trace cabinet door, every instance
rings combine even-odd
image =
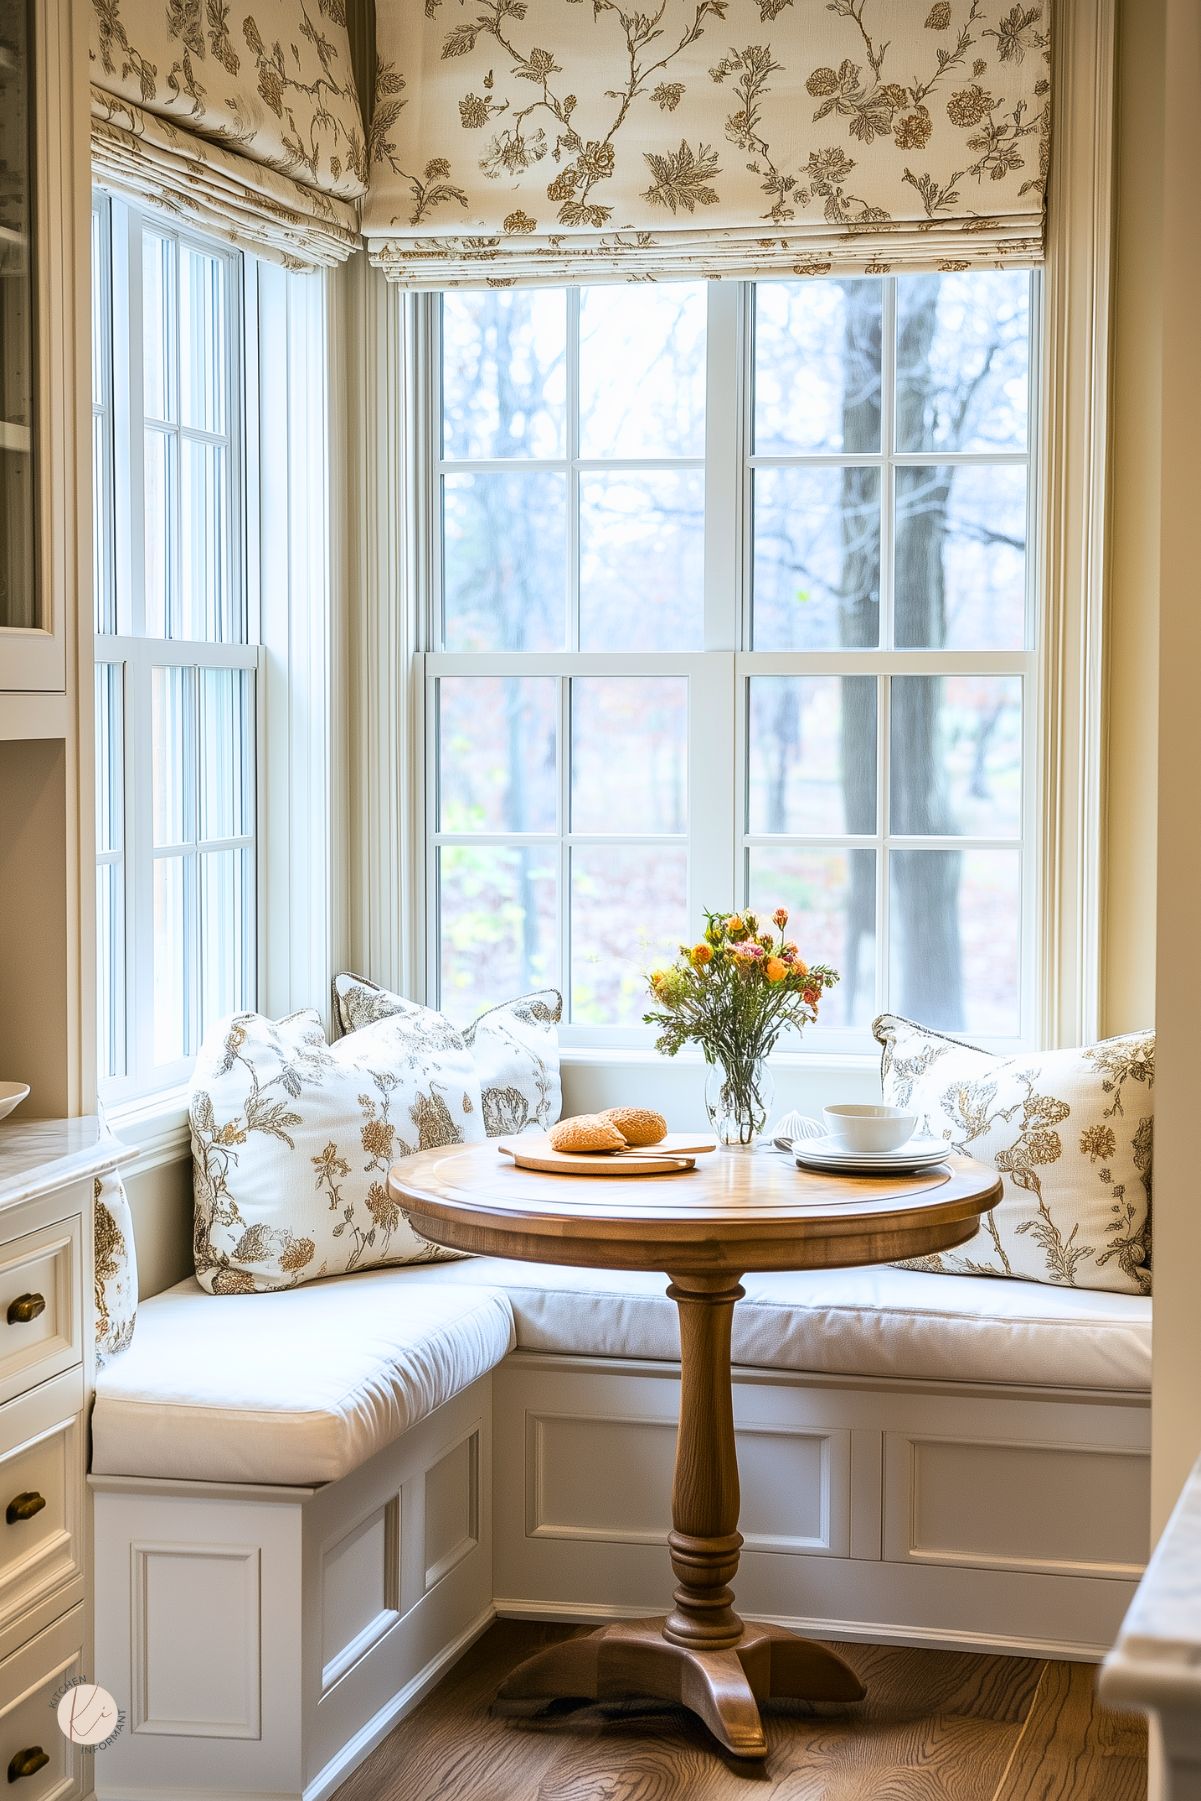
[[[88,470],[78,421],[86,416],[90,351],[87,323],[88,112],[80,65],[77,9],[53,0],[0,0],[0,690],[65,691],[67,636],[88,601],[88,566],[81,554],[90,515]],[[19,730],[7,725],[0,705],[0,736],[28,735],[28,713],[17,715]]]

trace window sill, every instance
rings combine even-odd
[[[106,1121],[113,1135],[135,1150],[136,1156],[124,1169],[125,1176],[134,1176],[181,1159],[190,1153],[190,1133],[188,1121],[188,1090],[185,1084],[153,1094],[105,1108]]]

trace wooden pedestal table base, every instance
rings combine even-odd
[[[672,1612],[663,1618],[617,1623],[551,1647],[519,1666],[500,1687],[500,1707],[518,1712],[555,1699],[656,1698],[679,1702],[694,1711],[734,1755],[754,1760],[767,1754],[758,1703],[771,1697],[854,1702],[865,1693],[856,1675],[835,1653],[775,1626],[743,1623],[734,1609],[733,1583],[742,1542],[731,1380],[731,1326],[743,1271],[814,1269],[886,1262],[952,1248],[974,1235],[980,1215],[1001,1196],[997,1173],[961,1157],[916,1176],[859,1180],[799,1171],[782,1157],[717,1155],[700,1159],[695,1172],[647,1174],[608,1181],[520,1169],[488,1143],[421,1152],[390,1171],[389,1190],[419,1233],[444,1246],[481,1254],[592,1268],[667,1271],[680,1322],[681,1392],[669,1551],[677,1582]]]
[[[679,1702],[698,1714],[719,1741],[738,1757],[763,1758],[767,1748],[757,1703],[772,1697],[854,1702],[866,1694],[857,1676],[839,1656],[778,1626],[745,1624],[734,1611],[731,1585],[740,1559],[739,1486],[732,1402],[730,1348],[733,1307],[744,1290],[728,1276],[673,1276],[668,1291],[679,1309],[681,1348],[681,1404],[672,1502],[671,1561],[678,1583],[670,1616],[609,1625],[592,1634],[556,1644],[523,1663],[502,1684],[496,1701],[503,1711],[518,1703],[566,1696],[602,1700],[638,1696]]]

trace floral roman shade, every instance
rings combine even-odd
[[[360,246],[359,203],[366,186],[366,147],[350,57],[345,0],[94,0],[91,45],[93,167],[100,182],[114,190],[165,208],[195,226],[290,266],[309,267],[342,261]]]
[[[415,287],[671,277],[853,273],[1029,264],[1042,258],[1044,185],[1049,155],[1049,0],[1024,6],[1005,0],[664,0],[642,12],[618,0],[423,0],[377,0],[377,75],[363,228],[371,255],[395,281]]]

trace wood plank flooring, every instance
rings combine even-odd
[[[530,1622],[497,1622],[339,1790],[333,1801],[748,1801],[757,1793],[773,1801],[1146,1801],[1146,1734],[1140,1718],[1106,1713],[1095,1703],[1093,1667],[1020,1658],[861,1645],[838,1646],[868,1687],[868,1699],[852,1708],[776,1706],[766,1716],[769,1752],[765,1765],[746,1765],[724,1755],[690,1713],[663,1705],[561,1705],[533,1719],[492,1718],[489,1705],[502,1675],[535,1650],[576,1629]]]

